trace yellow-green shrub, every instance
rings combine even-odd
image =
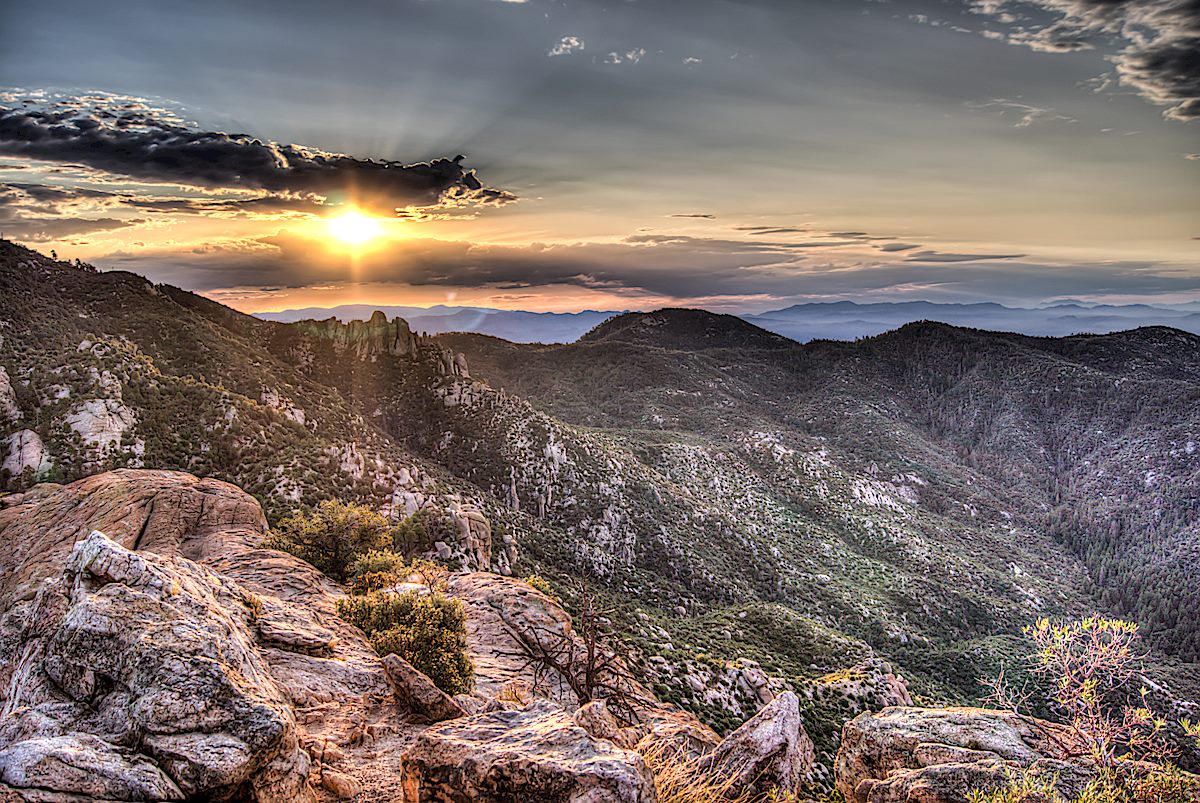
[[[382,656],[393,653],[402,657],[427,676],[441,689],[449,694],[467,693],[474,685],[472,664],[466,652],[465,608],[462,603],[437,592],[422,595],[415,592],[400,594],[376,591],[362,596],[352,596],[339,601],[336,610],[343,619],[364,631],[376,652]]]
[[[394,528],[386,518],[363,506],[332,500],[322,501],[312,512],[297,511],[279,521],[267,542],[268,547],[291,553],[306,561],[331,578],[340,582],[345,582],[352,565],[358,557],[375,550],[384,550],[392,544]]]

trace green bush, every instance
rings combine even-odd
[[[356,559],[374,550],[384,550],[392,544],[395,529],[386,518],[363,506],[332,500],[322,501],[312,513],[296,511],[279,522],[267,542],[268,547],[291,553],[308,562],[331,578],[344,583]]]
[[[386,549],[375,549],[356,557],[350,567],[350,575],[355,577],[375,573],[391,573],[408,575],[412,569],[410,565],[403,556]]]
[[[352,596],[338,602],[337,610],[341,618],[363,630],[376,652],[382,656],[393,653],[402,657],[427,676],[441,689],[449,694],[465,693],[473,689],[473,667],[466,653],[465,609],[462,603],[435,592],[423,595],[413,592],[402,594],[374,592],[361,596]]]
[[[407,581],[414,570],[401,555],[386,550],[373,550],[356,558],[350,568],[347,587],[351,594],[365,594],[390,588]]]
[[[524,577],[524,581],[534,589],[555,600],[560,600],[555,592],[550,582],[541,576],[535,574]]]
[[[458,529],[451,518],[442,511],[429,508],[423,508],[399,523],[394,530],[393,548],[398,552],[409,555],[427,552],[439,541],[449,544],[457,543],[459,535]]]

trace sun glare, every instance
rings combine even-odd
[[[379,220],[366,215],[356,210],[349,210],[329,219],[327,224],[330,235],[346,244],[353,245],[361,245],[381,235],[381,224]]]

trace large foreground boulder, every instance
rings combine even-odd
[[[836,786],[848,803],[964,803],[969,791],[1000,788],[1022,771],[1047,778],[1056,778],[1062,792],[1077,793],[1092,777],[1086,767],[1072,761],[1072,735],[1066,727],[1009,712],[971,708],[928,709],[912,707],[889,707],[878,713],[863,713],[845,725],[835,767]]]
[[[232,582],[215,582],[212,573],[191,561],[134,553],[95,530],[71,549],[62,578],[42,584],[16,644],[18,658],[11,670],[0,740],[7,746],[0,755],[0,779],[10,785],[53,789],[118,800],[183,799],[203,794],[209,799],[305,800],[309,758],[299,746],[293,713],[253,640],[256,598]]]
[[[408,803],[466,803],[484,800],[497,803],[652,803],[656,800],[653,780],[642,756],[587,734],[563,709],[541,699],[519,710],[485,713],[441,723],[422,732],[403,755],[403,786]]]
[[[773,791],[793,793],[799,791],[811,772],[814,764],[814,746],[803,726],[798,699],[794,693],[789,691],[781,694],[749,720],[725,738],[715,749],[701,760],[700,767],[705,770],[714,771],[721,777],[731,779],[731,789],[765,795]]]

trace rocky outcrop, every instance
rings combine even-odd
[[[655,800],[653,780],[642,756],[587,734],[560,707],[541,699],[520,710],[490,712],[439,724],[422,732],[403,755],[403,787],[409,803],[465,803],[483,799],[495,803],[647,803]]]
[[[797,695],[789,691],[781,694],[752,718],[724,739],[716,749],[701,760],[700,768],[717,773],[718,777],[732,779],[732,788],[765,795],[774,790],[792,793],[799,791],[812,770],[814,763],[814,744],[803,727]]]
[[[343,323],[334,318],[318,321],[303,321],[293,324],[300,332],[315,339],[331,342],[336,352],[353,352],[357,358],[374,360],[380,355],[402,356],[415,354],[417,350],[417,341],[408,324],[404,319],[398,317],[389,321],[385,313],[376,310],[368,321],[355,320]]]
[[[72,787],[86,781],[98,798],[122,799],[171,787],[170,800],[203,794],[218,800],[244,796],[257,801],[304,800],[309,758],[299,747],[293,713],[254,642],[250,620],[255,598],[232,582],[213,584],[211,572],[186,559],[159,559],[127,550],[95,530],[71,550],[62,579],[44,582],[32,604],[13,653],[20,658],[10,668],[3,733],[10,753],[5,783],[25,782],[74,756],[79,779],[65,772],[63,782]]]
[[[634,749],[643,734],[643,729],[636,727],[623,727],[609,711],[605,700],[592,700],[575,711],[572,717],[575,724],[594,737],[612,742],[621,748]]]
[[[41,790],[49,790],[52,795],[73,796],[94,800],[112,799],[123,800],[184,800],[184,793],[160,768],[147,758],[130,753],[87,733],[61,736],[31,738],[16,743],[0,751],[0,780],[11,789],[31,790],[35,795]],[[4,800],[18,800],[22,798],[3,797]]]
[[[447,377],[456,377],[466,379],[471,378],[466,357],[463,353],[444,348],[438,350],[438,367],[441,374]]]
[[[1025,770],[1047,778],[1056,777],[1064,792],[1078,792],[1091,776],[1085,767],[1071,761],[1071,734],[1066,727],[1008,712],[970,708],[929,709],[892,706],[878,713],[863,713],[845,725],[835,768],[836,786],[848,803],[903,803],[910,800],[925,803],[963,803],[969,790],[997,788],[1009,782],[1015,773]]]
[[[87,399],[81,403],[66,416],[65,423],[78,434],[83,444],[101,452],[119,447],[126,433],[135,423],[135,414],[117,398]]]
[[[858,712],[879,710],[891,706],[912,706],[913,702],[907,683],[903,678],[894,674],[891,665],[879,658],[868,658],[852,667],[816,679],[809,688],[809,695],[825,701],[838,698],[847,706]]]
[[[521,657],[520,646],[514,635],[512,623],[549,634],[566,634],[572,632],[571,618],[557,602],[521,581],[482,572],[452,574],[447,581],[447,594],[463,602],[467,611],[467,644],[474,663],[476,689],[486,696],[494,697],[500,694],[506,682],[520,680],[532,687],[534,677],[527,661]],[[547,672],[540,692],[571,708],[580,704],[554,672]]]
[[[455,501],[450,503],[446,512],[457,533],[457,538],[450,543],[439,541],[434,543],[430,555],[447,565],[458,566],[468,570],[487,571],[493,566],[493,536],[490,523],[486,515],[476,506]],[[500,544],[496,556],[500,569],[510,569],[516,557],[515,547],[511,542]]]
[[[231,485],[174,472],[124,470],[93,476],[67,486],[44,485],[0,500],[0,678],[4,710],[0,739],[0,780],[31,800],[47,791],[113,800],[176,799],[302,801],[323,795],[320,766],[309,759],[339,755],[338,772],[353,779],[372,772],[374,750],[400,749],[415,727],[406,722],[381,663],[359,632],[336,617],[337,587],[299,559],[259,547],[267,526],[255,500]],[[398,797],[398,772],[373,785],[386,794],[390,783]]]
[[[14,389],[11,384],[8,373],[4,366],[0,366],[0,425],[7,425],[20,419],[21,413]]]
[[[451,697],[442,691],[425,675],[400,656],[393,654],[383,657],[383,665],[388,678],[392,684],[396,695],[401,704],[409,713],[408,720],[420,723],[434,723],[465,716],[465,711]]]
[[[15,432],[4,439],[5,456],[1,467],[14,477],[18,476],[27,471],[31,472],[34,479],[41,479],[52,467],[51,456],[39,435],[33,430],[26,429]]]
[[[245,800],[265,803],[343,799],[369,794],[372,801],[402,801],[402,754],[422,732],[422,722],[456,717],[427,729],[428,768],[418,789],[448,789],[436,779],[452,771],[448,756],[491,756],[503,778],[473,757],[454,778],[514,795],[490,799],[602,801],[651,800],[653,792],[642,758],[623,749],[646,730],[620,727],[595,702],[574,720],[579,701],[554,684],[561,706],[537,697],[525,662],[512,654],[514,628],[571,633],[570,618],[557,602],[520,581],[481,572],[449,574],[447,592],[467,605],[469,651],[478,673],[475,695],[451,701],[397,657],[381,661],[360,633],[335,614],[341,590],[307,564],[289,555],[260,547],[268,529],[259,503],[232,485],[176,472],[120,470],[0,498],[0,798],[32,801]],[[717,740],[690,715],[654,708],[653,695],[646,691],[646,726],[673,722]],[[423,791],[415,800],[463,800]]]

